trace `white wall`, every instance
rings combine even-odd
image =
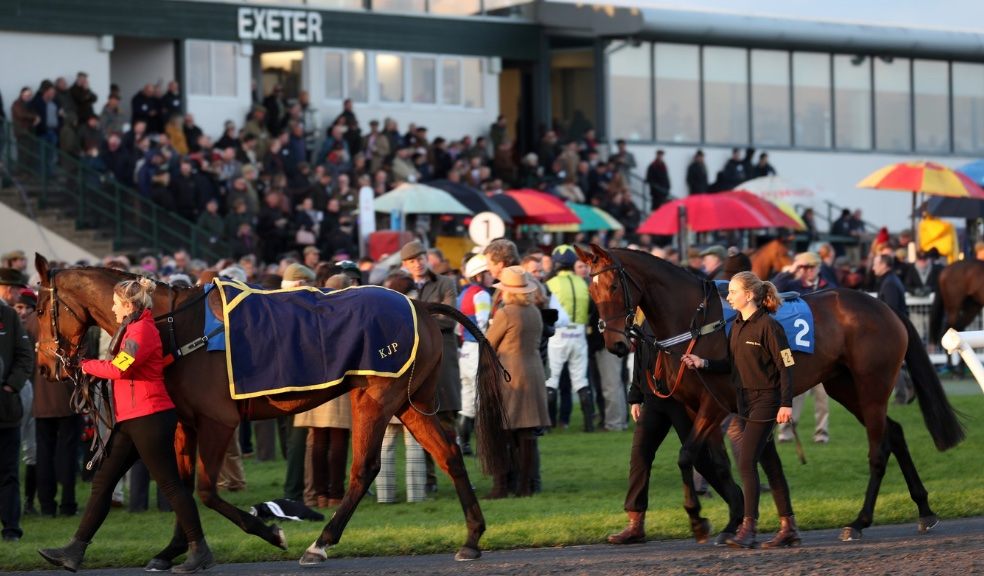
[[[0,91],[3,97],[5,112],[9,118],[10,107],[19,94],[21,87],[28,86],[35,92],[43,79],[55,80],[58,76],[64,76],[70,85],[74,82],[76,74],[81,71],[88,73],[90,86],[97,96],[96,111],[100,110],[109,91],[110,79],[110,53],[99,50],[98,37],[8,32],[0,32],[0,54],[3,62],[0,66]]]
[[[69,240],[38,225],[23,215],[0,202],[0,221],[4,224],[0,230],[0,253],[4,253],[14,250],[23,250],[28,258],[28,269],[33,272],[34,253],[38,252],[46,256],[50,260],[60,260],[74,263],[79,260],[85,260],[95,263],[98,257],[80,248]]]
[[[186,90],[190,84],[187,77],[182,79],[182,89],[186,94],[188,110],[194,115],[196,124],[208,135],[216,139],[221,137],[224,120],[233,120],[240,129],[244,125],[245,117],[251,105],[250,85],[252,72],[250,57],[243,55],[241,45],[236,44],[236,96],[230,97],[192,95]],[[185,64],[186,76],[190,67]]]
[[[796,199],[795,204],[813,207],[818,216],[826,216],[826,200],[850,209],[861,208],[864,219],[878,226],[888,226],[890,231],[897,232],[910,227],[911,193],[855,188],[856,184],[870,173],[889,164],[908,161],[927,160],[956,168],[977,158],[949,156],[943,157],[926,156],[922,157],[894,155],[881,153],[847,153],[781,150],[772,151],[765,149],[773,166],[781,177],[813,188],[816,192],[813,198]],[[658,148],[664,148],[672,186],[671,193],[677,197],[687,196],[686,171],[696,148],[691,146],[653,145],[633,145],[628,147],[634,155],[638,164],[637,173],[643,177]],[[704,146],[704,151],[709,180],[713,182],[717,173],[731,156],[731,148],[717,148]],[[817,224],[821,231],[826,231],[827,226],[823,218],[817,218]],[[840,214],[835,212],[834,219]]]
[[[128,117],[132,111],[130,105],[131,98],[148,83],[158,83],[165,89],[168,82],[175,79],[176,69],[174,42],[170,40],[153,40],[121,37],[117,36],[115,40],[115,46],[110,58],[111,82],[119,85],[121,90],[121,106]]]

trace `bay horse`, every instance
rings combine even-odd
[[[789,248],[782,238],[777,238],[757,248],[750,256],[752,266],[752,272],[761,279],[767,280],[782,270],[793,262],[793,258],[790,256]]]
[[[286,550],[284,530],[264,522],[220,498],[215,484],[229,442],[241,419],[259,420],[306,411],[349,391],[352,405],[352,461],[349,486],[341,503],[317,539],[307,548],[299,562],[305,566],[326,561],[326,547],[337,544],[356,507],[380,469],[380,449],[387,423],[395,414],[453,481],[466,518],[467,536],[455,560],[471,560],[480,557],[479,539],[487,526],[455,440],[442,429],[434,413],[437,380],[442,354],[442,334],[432,314],[439,313],[454,318],[475,335],[481,347],[478,375],[479,411],[477,419],[480,461],[484,471],[500,469],[506,458],[501,441],[503,414],[499,386],[504,373],[493,350],[474,323],[453,307],[411,300],[417,315],[419,341],[414,364],[399,377],[349,375],[339,384],[319,390],[281,393],[235,401],[230,395],[225,353],[211,353],[201,349],[181,356],[165,370],[165,385],[177,409],[179,424],[175,444],[180,473],[191,490],[197,453],[197,492],[202,503],[232,521],[244,531]],[[42,372],[60,379],[76,374],[80,342],[87,328],[94,325],[112,334],[119,327],[111,310],[115,284],[138,276],[112,269],[87,267],[50,270],[46,259],[38,253],[35,264],[42,283],[37,308],[40,324],[37,360]],[[203,287],[177,288],[159,282],[153,294],[153,307],[166,353],[202,337],[206,305],[219,306],[216,289],[204,300]],[[172,541],[150,561],[163,569],[189,548],[185,538],[176,523]]]
[[[932,340],[938,343],[947,329],[952,328],[958,331],[964,330],[973,320],[979,316],[984,306],[984,261],[973,259],[957,261],[943,268],[939,277],[939,288],[931,308],[930,323],[930,332]]]
[[[873,521],[874,506],[890,453],[895,455],[919,515],[918,526],[921,533],[935,527],[939,520],[928,504],[928,494],[913,463],[901,426],[886,415],[888,402],[904,358],[911,373],[924,420],[937,448],[942,451],[957,445],[965,436],[912,322],[898,316],[882,302],[862,292],[845,289],[831,289],[803,296],[813,312],[815,334],[793,333],[792,339],[814,338],[814,354],[794,353],[793,376],[796,394],[803,393],[822,381],[829,396],[841,403],[867,429],[869,480],[861,512],[840,533],[841,541],[856,540]],[[694,414],[694,428],[686,450],[694,451],[714,436],[727,413],[737,413],[737,398],[729,375],[678,369],[683,343],[694,353],[705,358],[726,358],[728,343],[724,330],[719,328],[724,310],[715,285],[673,264],[643,252],[624,249],[605,250],[594,244],[589,250],[575,247],[580,258],[591,268],[590,294],[598,308],[607,349],[624,356],[637,329],[633,327],[635,307],[641,307],[657,341],[667,342],[657,346],[671,370],[666,373],[680,375],[670,390]],[[762,457],[779,458],[771,441]]]

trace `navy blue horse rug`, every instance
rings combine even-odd
[[[238,282],[216,279],[215,283],[220,292],[231,395],[235,400],[270,394],[326,388],[339,383],[348,375],[369,375],[397,377],[404,373],[414,361],[418,344],[417,317],[411,301],[405,296],[389,289],[374,286],[356,287],[335,291],[326,291],[310,287],[268,290]]]

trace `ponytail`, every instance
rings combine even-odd
[[[747,290],[752,292],[755,304],[766,309],[770,314],[775,313],[782,304],[782,300],[775,286],[770,282],[759,279],[754,273],[746,271],[736,274],[731,280],[736,280]]]
[[[114,292],[121,300],[132,303],[136,309],[141,310],[152,307],[153,302],[152,295],[156,287],[156,283],[151,279],[147,277],[141,277],[134,280],[127,280],[119,282],[114,288]]]

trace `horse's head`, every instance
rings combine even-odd
[[[591,280],[589,292],[598,309],[599,315],[598,330],[603,334],[607,350],[622,358],[630,352],[632,333],[635,328],[635,311],[641,292],[633,279],[629,277],[619,261],[611,254],[596,244],[592,244],[590,252],[582,249],[576,245],[574,247],[579,259],[589,266]]]
[[[49,379],[58,380],[65,379],[77,373],[81,345],[86,329],[92,320],[85,308],[74,301],[68,288],[72,284],[63,277],[59,277],[59,269],[49,269],[47,258],[37,253],[35,265],[41,280],[41,285],[38,297],[37,312],[39,325],[37,349],[37,363],[42,375]]]

